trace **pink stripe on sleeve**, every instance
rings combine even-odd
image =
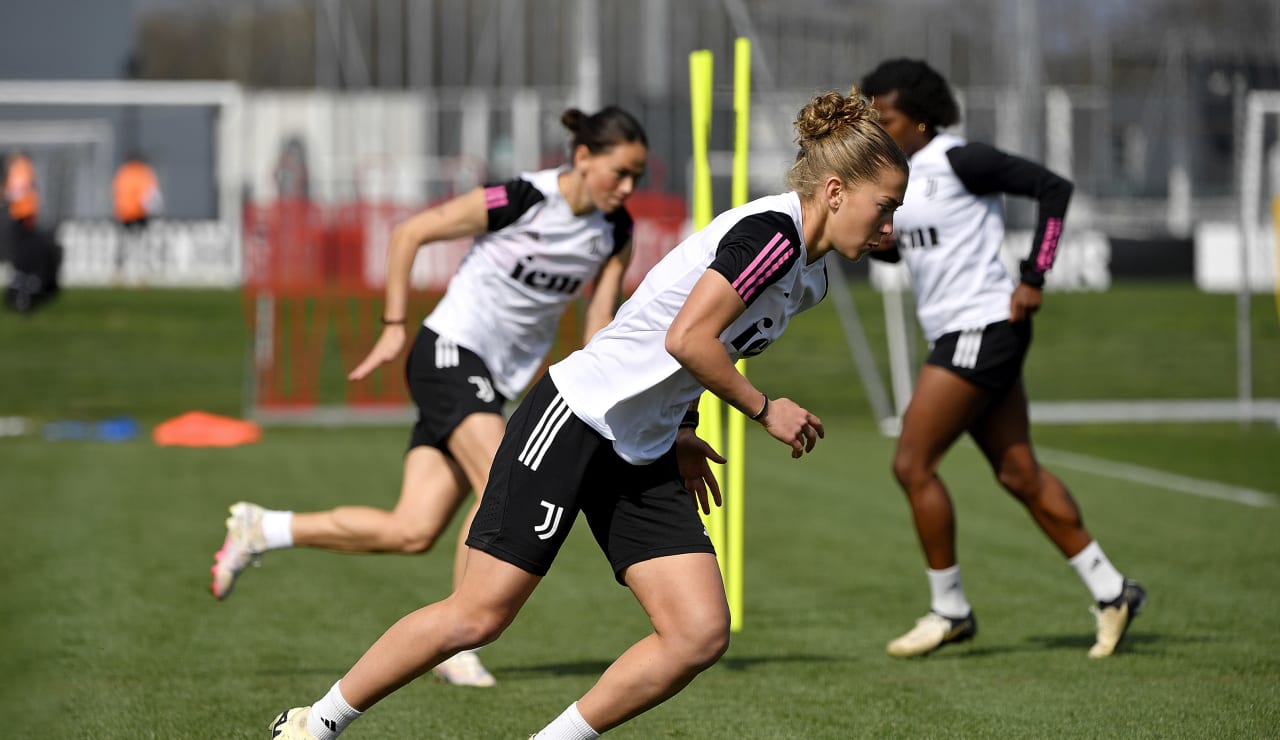
[[[739,291],[744,301],[748,301],[758,290],[791,256],[796,251],[789,247],[789,240],[782,243],[779,253],[763,267],[744,289]]]
[[[1051,218],[1047,220],[1043,240],[1038,251],[1036,263],[1036,269],[1041,272],[1047,272],[1052,266],[1055,258],[1062,229],[1062,220],[1058,218]]]
[[[505,185],[499,185],[485,188],[486,207],[491,210],[497,208],[503,207],[508,205],[509,201]]]
[[[790,241],[783,241],[783,235],[778,231],[766,246],[739,276],[733,283],[733,287],[741,294],[745,284],[751,282],[753,273],[770,260],[773,253],[777,250],[784,249]],[[784,243],[779,247],[779,241]]]

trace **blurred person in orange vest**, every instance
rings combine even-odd
[[[139,269],[146,265],[152,265],[164,256],[156,253],[161,246],[145,238],[146,228],[151,217],[159,212],[162,206],[162,198],[155,171],[140,154],[132,153],[118,168],[112,182],[112,189],[115,218],[122,228],[115,256],[117,276],[122,278],[126,263],[131,263],[135,279]]]
[[[141,156],[132,155],[117,169],[112,185],[115,219],[126,228],[140,228],[145,226],[149,218],[160,211],[163,203],[155,171]]]
[[[6,172],[5,198],[11,220],[27,230],[33,229],[39,208],[39,199],[35,183],[35,170],[30,158],[17,150],[9,155]]]

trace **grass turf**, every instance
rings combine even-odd
[[[919,660],[890,660],[882,647],[928,608],[923,567],[903,500],[887,470],[893,442],[875,433],[828,306],[799,319],[780,345],[752,363],[752,376],[770,392],[793,396],[824,417],[830,433],[812,457],[797,462],[763,433],[749,432],[745,626],[722,661],[675,698],[610,734],[622,738],[705,738],[1003,736],[1271,736],[1280,722],[1280,576],[1276,576],[1280,506],[1258,509],[1062,469],[1093,531],[1118,566],[1147,585],[1152,601],[1113,660],[1091,661],[1084,656],[1093,636],[1087,596],[1074,574],[1016,506],[996,489],[978,453],[962,442],[941,469],[956,498],[966,587],[981,622],[977,640]],[[0,439],[0,491],[11,523],[0,563],[5,595],[0,602],[0,712],[9,737],[261,738],[274,711],[316,700],[387,626],[411,609],[448,592],[447,547],[424,557],[344,556],[312,551],[273,553],[221,604],[207,595],[209,557],[220,541],[226,505],[243,496],[282,508],[315,509],[352,502],[391,505],[397,492],[404,429],[269,429],[259,445],[223,450],[162,449],[147,443],[46,442],[34,436]],[[0,315],[0,413],[43,419],[131,414],[150,423],[192,408],[238,414],[244,329],[237,296],[224,293],[74,291],[29,321]],[[495,690],[458,689],[424,678],[387,699],[352,728],[349,737],[525,737],[587,689],[611,659],[648,629],[640,608],[611,578],[586,529],[580,527],[518,620],[484,658],[501,682]],[[1028,370],[1029,384],[1081,398],[1094,388],[1171,396],[1208,381],[1169,380],[1129,363],[1165,359],[1166,337],[1134,333],[1127,353],[1103,363],[1082,360],[1071,350],[1116,311],[1143,314],[1157,301],[1166,321],[1199,338],[1198,317],[1215,311],[1229,322],[1231,303],[1175,286],[1122,287],[1103,295],[1049,297]],[[1037,427],[1037,440],[1046,446],[1276,492],[1278,431],[1259,424]],[[1229,394],[1233,353],[1203,351],[1194,359],[1225,384],[1193,395]],[[1276,359],[1264,312],[1259,310],[1260,360]],[[875,296],[859,296],[869,331],[877,328]],[[1211,320],[1206,342],[1222,328]]]

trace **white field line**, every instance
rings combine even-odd
[[[1124,463],[1120,463],[1085,455],[1058,450],[1037,447],[1037,456],[1047,463],[1083,472],[1202,497],[1228,501],[1254,507],[1268,507],[1276,505],[1278,497],[1273,493],[1186,476],[1146,467]]]

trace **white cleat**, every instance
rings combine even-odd
[[[1099,604],[1091,608],[1096,617],[1096,641],[1087,654],[1092,658],[1100,658],[1112,655],[1135,617],[1140,613],[1147,600],[1146,591],[1137,582],[1126,579],[1119,597],[1106,604]]]
[[[282,713],[267,726],[270,732],[269,738],[273,740],[316,740],[307,727],[308,717],[312,708],[308,706],[290,709]]]
[[[221,549],[215,553],[215,562],[211,569],[212,576],[211,591],[218,600],[225,599],[231,591],[237,578],[246,567],[259,564],[261,553],[266,550],[262,527],[262,507],[247,502],[239,502],[230,507],[230,515],[226,521],[226,535]]]
[[[460,686],[489,687],[496,685],[496,680],[482,664],[475,651],[467,650],[458,653],[432,669],[434,675],[451,684]]]
[[[965,641],[974,637],[977,631],[976,620],[972,613],[961,618],[952,619],[932,611],[918,620],[914,628],[888,644],[887,651],[890,655],[898,657],[910,657],[928,654],[945,644]]]

